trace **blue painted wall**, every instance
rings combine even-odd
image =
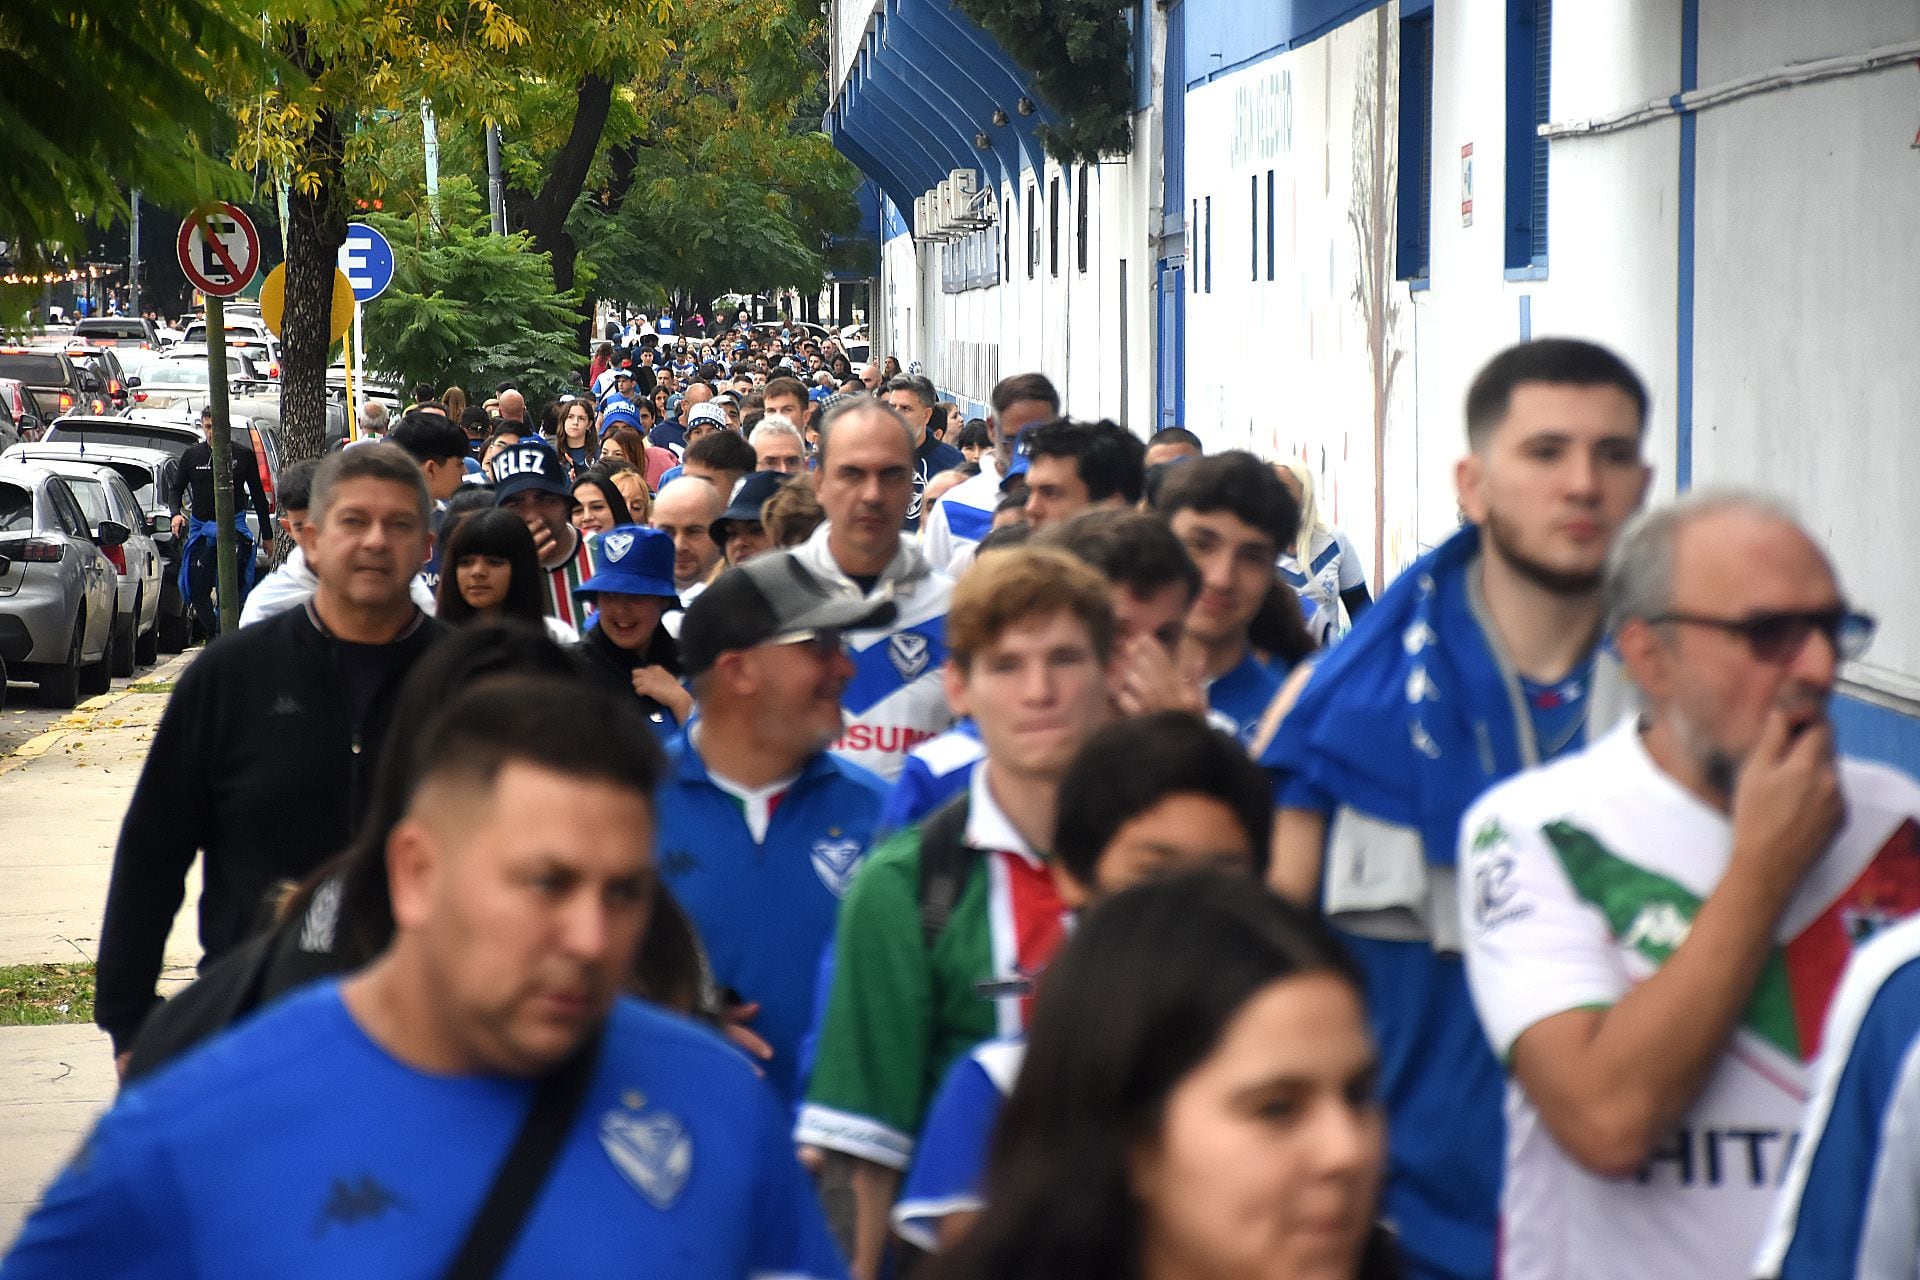
[[[1190,87],[1312,40],[1379,5],[1384,0],[1263,0],[1254,4],[1245,0],[1185,0],[1185,76]]]
[[[1920,718],[1848,696],[1837,696],[1832,700],[1830,712],[1840,750],[1846,754],[1890,764],[1915,777],[1920,777]]]

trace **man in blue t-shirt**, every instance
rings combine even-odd
[[[792,1102],[803,1084],[795,1063],[812,1013],[814,975],[832,934],[840,902],[873,838],[886,786],[876,775],[825,750],[842,732],[841,699],[855,667],[840,645],[841,632],[887,625],[897,613],[892,600],[821,597],[782,561],[762,557],[725,573],[687,608],[679,651],[699,704],[699,719],[672,744],[670,773],[660,796],[660,861],[665,882],[698,931],[716,982],[736,999],[742,1018],[773,1052],[763,1067],[781,1095]]]
[[[1650,474],[1641,456],[1648,395],[1638,376],[1611,351],[1575,339],[1542,339],[1508,348],[1479,371],[1465,399],[1469,454],[1456,468],[1459,503],[1470,524],[1406,569],[1340,644],[1321,659],[1260,760],[1276,778],[1277,818],[1271,884],[1290,898],[1322,906],[1365,970],[1390,1130],[1385,1206],[1415,1280],[1475,1280],[1493,1275],[1504,1142],[1504,1072],[1488,1046],[1469,996],[1460,951],[1455,863],[1461,817],[1488,786],[1585,744],[1590,728],[1608,728],[1628,704],[1616,665],[1601,647],[1605,608],[1601,577],[1614,537],[1641,502]]]
[[[495,1274],[523,1280],[556,1275],[841,1277],[846,1273],[788,1139],[785,1111],[744,1059],[707,1030],[624,997],[654,896],[652,789],[663,767],[650,731],[630,707],[562,677],[499,676],[458,695],[417,734],[411,759],[423,761],[398,821],[361,853],[386,861],[394,934],[389,947],[359,974],[297,992],[125,1093],[45,1197],[0,1270],[5,1280],[77,1276],[309,1277],[444,1274],[469,1233],[545,1078],[587,1076],[581,1103]]]
[[[1276,587],[1273,565],[1280,548],[1291,544],[1297,532],[1300,508],[1270,468],[1249,452],[1233,451],[1188,461],[1167,475],[1154,503],[1199,569],[1201,585],[1186,620],[1183,650],[1203,671],[1210,708],[1230,722],[1243,743],[1250,741],[1265,709],[1278,691],[1283,674],[1254,651],[1249,636],[1253,620]]]

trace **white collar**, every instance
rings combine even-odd
[[[983,760],[973,771],[969,786],[969,807],[965,835],[966,844],[980,849],[1013,853],[1037,867],[1044,864],[1044,860],[1018,831],[993,797],[988,780],[988,763]]]

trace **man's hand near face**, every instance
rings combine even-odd
[[[1183,663],[1170,655],[1166,647],[1151,635],[1136,635],[1123,642],[1116,651],[1114,683],[1114,703],[1125,716],[1136,716],[1164,710],[1177,710],[1204,716],[1208,710],[1203,680],[1204,656],[1196,654]]]

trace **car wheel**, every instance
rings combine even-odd
[[[157,615],[153,626],[144,633],[136,635],[134,647],[134,662],[140,666],[150,666],[157,662],[159,649],[160,631],[164,623],[164,617]],[[136,609],[136,620],[139,613]]]
[[[78,703],[82,645],[85,621],[84,614],[77,618],[66,661],[60,665],[45,669],[40,678],[40,700],[44,706],[55,709],[70,709]]]
[[[137,599],[134,611],[124,619],[117,619],[111,634],[107,656],[109,660],[109,684],[111,677],[131,677],[134,673],[136,658],[136,635],[139,613],[139,603]]]

